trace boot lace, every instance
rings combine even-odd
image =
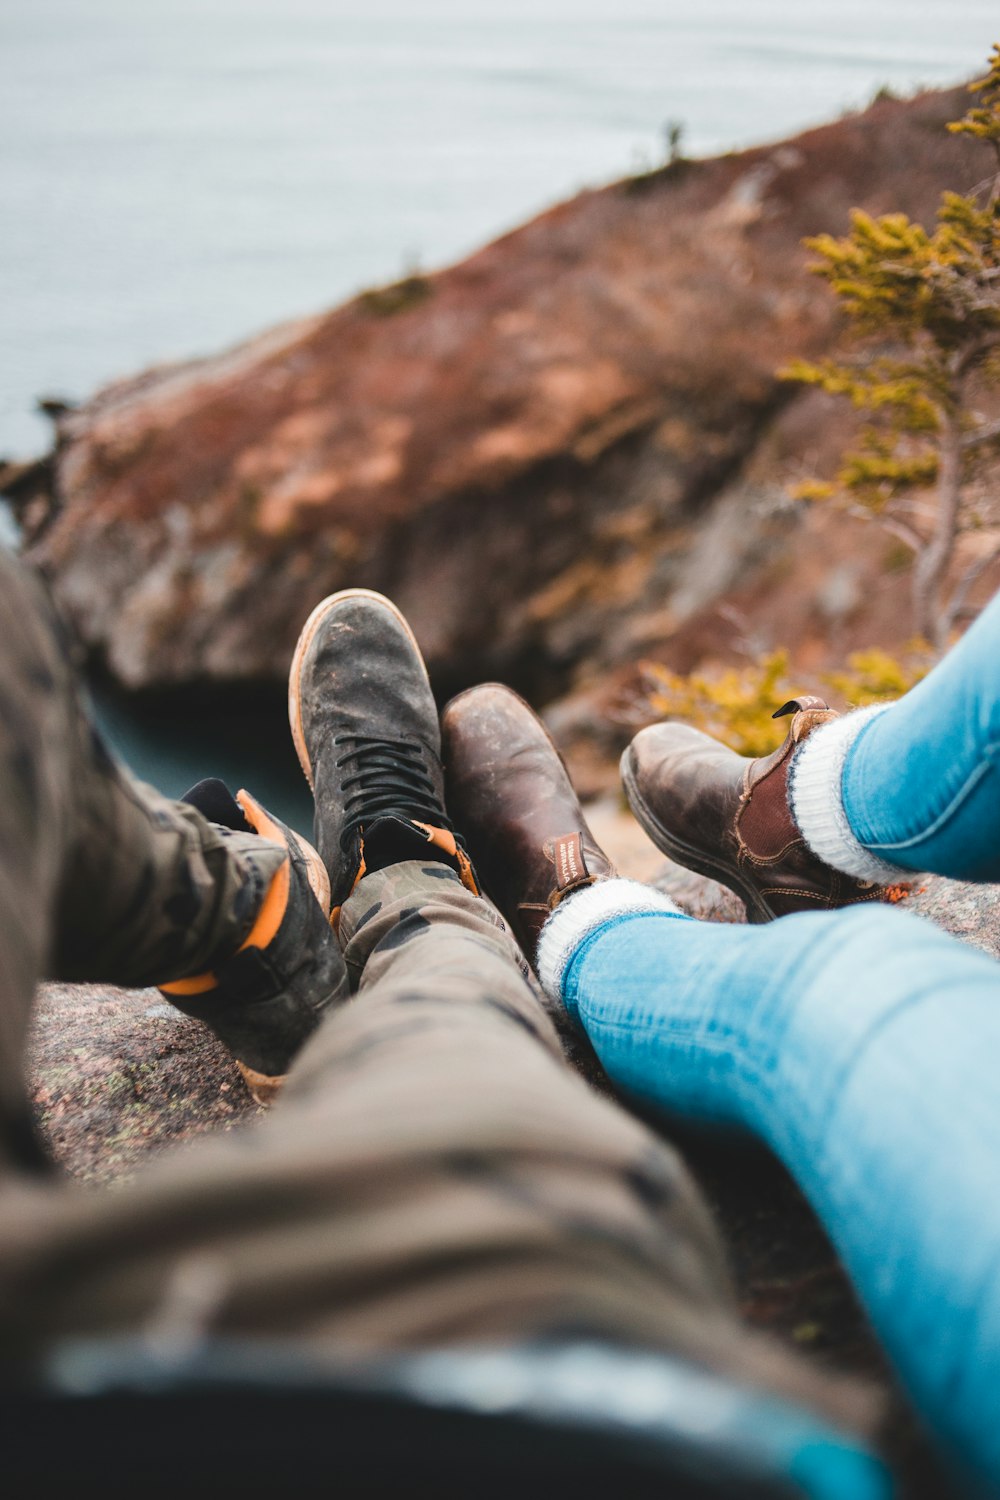
[[[334,745],[347,747],[336,762],[337,769],[349,773],[341,777],[341,787],[347,795],[345,803],[345,821],[341,839],[342,848],[347,849],[362,826],[380,816],[395,815],[412,821],[425,822],[454,834],[454,829],[443,808],[433,782],[427,770],[421,746],[411,740],[389,737],[337,736]]]

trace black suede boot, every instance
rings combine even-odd
[[[315,841],[329,876],[334,915],[365,873],[405,860],[437,859],[453,867],[469,890],[479,893],[469,858],[445,811],[438,714],[422,655],[406,620],[387,598],[370,590],[350,589],[329,596],[312,611],[296,647],[289,680],[289,718],[300,763],[315,796]]]

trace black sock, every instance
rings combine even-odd
[[[408,821],[390,815],[376,820],[363,831],[365,870],[370,873],[403,861],[431,861],[440,862],[457,871],[456,860],[444,850],[428,841],[424,833]]]
[[[243,831],[251,833],[255,831],[247,821],[236,799],[222,780],[218,778],[207,778],[200,781],[188,790],[180,800],[193,806],[209,821],[235,831]]]

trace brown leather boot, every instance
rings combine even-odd
[[[508,921],[527,959],[534,965],[539,933],[550,912],[569,894],[617,871],[590,831],[562,759],[540,720],[524,700],[506,686],[494,683],[477,686],[453,698],[442,714],[442,745],[448,809],[467,838],[475,867],[486,891]]]
[[[832,908],[882,899],[885,888],[846,876],[819,860],[806,845],[791,811],[787,779],[794,749],[816,728],[838,716],[823,700],[809,695],[786,703],[772,717],[794,714],[784,743],[769,758],[745,759],[711,737],[687,725],[667,722],[643,729],[622,756],[621,773],[628,801],[636,818],[658,848],[680,864],[729,886],[744,901],[749,922],[763,922],[787,913]]]

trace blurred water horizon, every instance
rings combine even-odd
[[[322,310],[374,284],[452,262],[560,199],[662,161],[670,122],[682,125],[684,150],[700,156],[778,138],[866,104],[880,86],[902,93],[969,80],[981,72],[1000,27],[988,0],[906,0],[702,0],[698,7],[660,0],[505,0],[503,7],[458,0],[428,0],[418,15],[401,0],[369,0],[365,7],[329,0],[96,0],[9,0],[0,13],[4,85],[0,98],[0,286],[0,456],[26,457],[48,446],[49,424],[34,408],[39,395],[82,400],[102,384],[157,362],[211,353],[276,322]]]

